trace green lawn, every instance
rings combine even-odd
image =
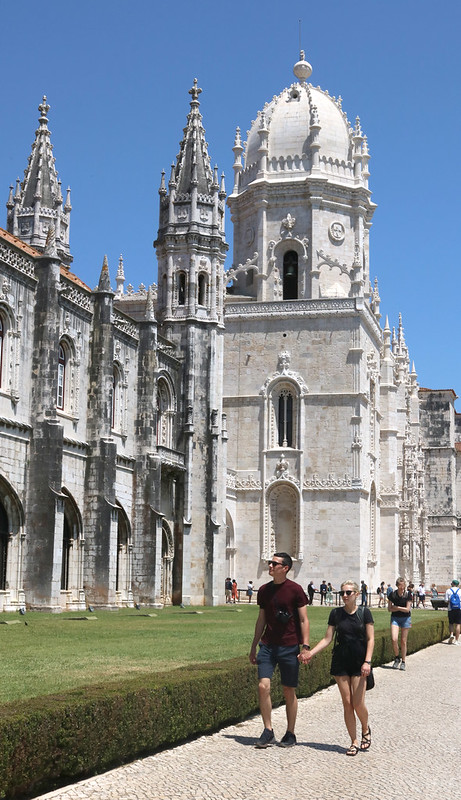
[[[133,609],[61,614],[29,613],[22,617],[16,614],[0,614],[0,703],[60,692],[70,689],[141,674],[178,668],[193,663],[220,661],[247,654],[251,644],[258,607],[254,604],[243,603],[235,606],[188,608],[170,607],[160,610],[144,609],[140,612]],[[314,607],[309,609],[312,645],[323,636],[330,608]],[[385,610],[373,609],[376,629],[381,630],[389,627],[389,614]],[[413,620],[446,615],[446,611],[414,611]]]

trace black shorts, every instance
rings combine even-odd
[[[448,620],[450,624],[461,624],[461,609],[450,609],[452,610],[448,610]]]

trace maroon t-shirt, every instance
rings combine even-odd
[[[307,605],[307,597],[301,586],[287,578],[282,584],[276,584],[272,581],[264,585],[258,590],[257,603],[264,610],[266,625],[261,640],[262,644],[292,646],[302,643],[298,609]],[[286,623],[276,619],[276,615],[279,610],[288,612],[291,616]]]

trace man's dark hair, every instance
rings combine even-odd
[[[288,553],[284,552],[277,552],[273,555],[282,558],[282,562],[284,566],[288,566],[288,571],[292,568],[292,564],[293,564],[291,556]]]

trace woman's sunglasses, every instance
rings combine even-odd
[[[355,593],[354,590],[341,590],[340,589],[339,594],[342,598],[344,595],[349,596]]]

